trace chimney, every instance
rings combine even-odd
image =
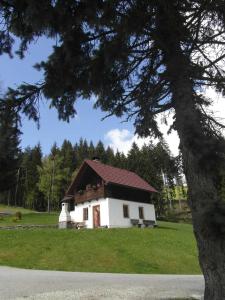
[[[100,158],[96,156],[95,156],[91,159],[96,162],[100,162]]]

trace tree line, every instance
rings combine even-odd
[[[105,148],[101,140],[95,146],[92,141],[89,144],[86,139],[80,139],[78,143],[73,144],[69,141],[65,139],[60,148],[55,143],[52,147],[48,155],[43,155],[40,143],[33,147],[28,147],[22,151],[20,147],[20,139],[21,133],[19,129],[20,126],[18,114],[9,103],[11,102],[6,102],[0,108],[0,162],[1,166],[0,173],[0,201],[5,204],[24,207],[41,211],[45,211],[48,209],[55,210],[59,209],[60,200],[63,198],[70,183],[76,174],[84,159],[91,159],[95,156],[99,157],[102,163],[109,164],[113,166],[127,169],[135,172],[157,189],[160,193],[160,199],[158,198],[156,204],[160,204],[163,200],[174,199],[176,185],[182,186],[181,178],[182,170],[179,159],[172,156],[165,141],[161,140],[156,144],[150,143],[139,148],[135,142],[126,156],[118,150],[115,154],[111,147]]]

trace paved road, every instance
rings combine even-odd
[[[193,297],[197,299],[201,299],[204,285],[202,276],[182,275],[148,275],[96,273],[63,272],[55,271],[50,271],[28,270],[5,267],[0,267],[0,299],[3,300],[15,299],[20,300],[54,300],[71,300],[75,299],[88,300],[121,300],[130,299],[128,300],[172,299],[180,297]]]

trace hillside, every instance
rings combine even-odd
[[[166,222],[159,222],[159,227],[154,229],[142,229],[138,228],[124,229],[70,230],[47,229],[7,230],[1,230],[0,259],[0,265],[5,265],[23,268],[74,271],[105,272],[158,274],[200,274],[200,269],[198,263],[196,245],[192,230],[192,226],[187,224],[178,224]]]

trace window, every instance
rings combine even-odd
[[[139,207],[139,219],[144,219],[144,216],[143,207]]]
[[[84,222],[86,220],[88,220],[88,208],[83,208],[83,218]]]
[[[123,205],[123,214],[124,218],[129,218],[129,216],[128,205]]]

